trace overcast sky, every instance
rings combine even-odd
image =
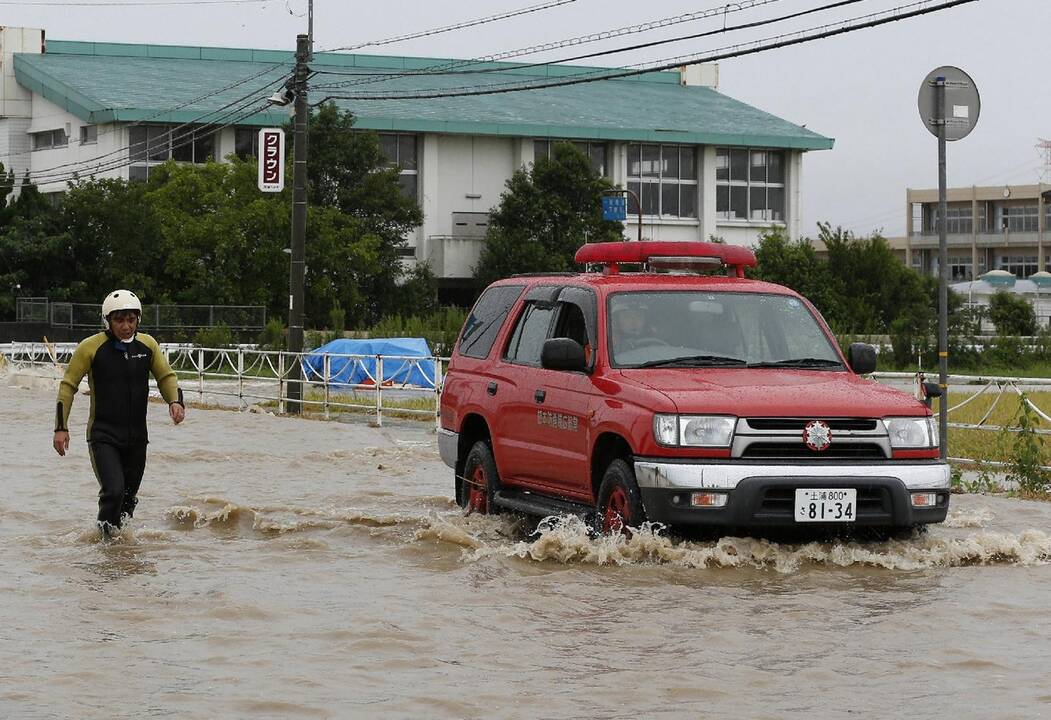
[[[905,188],[937,186],[937,145],[922,124],[916,106],[918,87],[928,72],[941,65],[956,65],[969,73],[982,93],[981,119],[969,137],[948,145],[949,186],[1051,182],[1036,145],[1040,137],[1051,139],[1051,94],[1047,88],[1051,0],[980,0],[942,12],[797,46],[720,62],[720,91],[836,140],[834,150],[808,153],[804,160],[803,233],[813,235],[822,219],[864,234],[881,228],[888,237],[905,233]],[[294,49],[296,33],[306,31],[307,0],[114,7],[120,0],[95,8],[49,0],[0,3],[0,25],[43,27],[50,39]],[[680,0],[575,0],[558,7],[473,28],[359,51],[383,54],[470,58],[725,5],[715,0],[691,3]],[[320,50],[374,41],[540,4],[544,0],[461,0],[457,2],[314,0],[315,47]],[[863,0],[831,14],[825,13],[781,24],[607,57],[589,64],[620,65],[712,50],[731,44],[809,27],[903,5],[915,0]],[[595,45],[587,49],[609,48],[723,27],[723,18],[692,22]],[[832,0],[771,0],[764,5],[726,16],[729,25],[811,8]],[[564,51],[526,58],[551,61],[565,55]]]

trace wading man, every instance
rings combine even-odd
[[[73,399],[83,377],[87,374],[90,388],[90,417],[87,427],[87,438],[92,467],[100,485],[98,521],[101,531],[107,536],[119,529],[125,516],[133,515],[146,461],[147,430],[146,419],[149,390],[148,375],[153,374],[175,424],[182,422],[186,411],[176,377],[154,338],[137,332],[141,314],[141,303],[134,293],[121,289],[108,294],[103,302],[102,315],[106,330],[84,340],[76,347],[60,385],[56,410],[54,449],[64,457],[69,446],[68,420]]]

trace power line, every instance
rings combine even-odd
[[[280,62],[269,66],[262,71],[253,74],[235,82],[196,97],[171,107],[161,110],[146,118],[119,126],[115,123],[112,129],[98,133],[97,137],[103,137],[126,128],[130,128],[148,123],[158,118],[240,86],[269,73],[283,66],[290,66],[289,62]],[[47,171],[85,162],[90,162],[96,159],[113,153],[112,152],[101,156],[97,156],[89,161],[76,161],[48,168]],[[238,102],[244,98],[241,98],[188,122],[192,123],[202,119],[212,113],[227,108],[231,104]],[[11,152],[0,154],[0,158],[10,157],[27,154],[24,152]],[[258,93],[273,86],[273,81],[262,88],[252,91],[252,93]]]
[[[672,43],[698,39],[740,30],[754,28],[794,19],[821,12],[855,4],[865,0],[840,0],[832,3],[780,16],[773,17],[688,35],[647,42],[624,47],[592,52],[542,63],[523,64],[471,70],[449,71],[408,71],[398,76],[404,77],[422,75],[451,75],[487,73],[501,73],[515,70],[543,68],[548,66],[653,47]],[[334,87],[343,87],[345,83],[322,83],[312,86],[316,89]],[[316,74],[355,74],[351,73],[332,72],[321,70]],[[356,73],[360,75],[375,77],[376,73]]]
[[[365,42],[353,45],[318,51],[320,52],[332,52],[357,50],[362,48],[392,44],[477,26],[537,12],[576,2],[578,0],[553,0],[553,1],[493,15],[436,28],[374,41]]]
[[[392,92],[360,95],[330,95],[320,102],[336,99],[364,101],[381,100],[430,99],[498,94],[560,87],[630,77],[677,68],[683,65],[717,61],[800,44],[916,17],[974,2],[979,0],[951,0],[929,7],[935,0],[919,0],[889,10],[856,17],[843,22],[823,25],[794,33],[790,33],[725,47],[708,54],[669,58],[651,63],[640,63],[624,69],[602,69],[555,81],[527,81],[519,83],[496,83],[486,86],[466,86],[426,92],[408,91],[398,94]],[[749,44],[757,47],[746,48]]]
[[[706,10],[682,14],[576,37],[526,47],[467,60],[458,60],[423,68],[420,73],[433,73],[485,63],[493,62],[606,40],[626,35],[637,34],[688,22],[706,19],[721,15],[725,18],[728,14],[744,11],[776,2],[781,0],[745,0]],[[391,77],[397,77],[409,73],[372,73],[369,78],[355,81],[345,81],[341,86],[333,83],[331,87],[343,86],[344,87],[382,82]],[[337,71],[318,71],[327,74],[342,74]]]
[[[150,144],[148,140],[118,149],[104,155],[81,162],[84,167],[57,173],[53,171],[71,164],[27,173],[30,181],[38,185],[51,185],[85,177],[91,177],[142,161],[149,161]],[[168,130],[170,150],[175,150],[193,142],[197,138],[215,134],[225,128],[238,123],[270,105],[269,101],[258,103],[258,92],[253,92],[226,106],[237,104],[233,109],[221,114],[212,121],[201,126],[197,126],[180,135],[174,135],[177,131],[194,124],[193,122],[180,125]],[[104,162],[98,162],[108,156],[119,154],[123,155],[126,150],[129,157],[114,158]],[[213,112],[202,116],[194,122],[214,114]],[[201,130],[212,126],[216,126],[210,130]],[[141,153],[145,158],[137,157]],[[243,112],[250,106],[250,110]],[[235,116],[231,121],[227,119]]]

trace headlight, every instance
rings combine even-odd
[[[658,444],[666,446],[709,447],[728,447],[731,442],[737,418],[728,416],[654,415],[654,435]]]
[[[922,417],[920,418],[886,418],[885,423],[888,431],[891,447],[900,449],[909,448],[932,448],[939,444],[937,427],[932,417]]]

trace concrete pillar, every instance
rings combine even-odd
[[[912,205],[910,191],[907,187],[906,192],[906,204],[905,253],[905,266],[911,268],[912,266],[912,257],[913,253],[911,240],[914,231]]]
[[[699,221],[698,232],[700,241],[709,241],[713,236],[717,236],[716,171],[716,146],[701,146],[699,150],[698,177],[699,194],[698,211]]]
[[[787,151],[787,167],[785,207],[788,234],[791,239],[798,240],[802,233],[801,210],[802,166],[803,151]]]
[[[971,249],[972,263],[971,281],[977,280],[979,272],[977,237],[978,232],[977,191],[976,186],[972,186],[972,201],[971,205],[972,225],[972,245]]]
[[[418,232],[416,247],[416,258],[420,261],[427,261],[430,256],[429,237],[439,234],[440,220],[438,216],[439,160],[439,137],[431,132],[422,136],[419,147],[418,168],[418,197],[424,217],[423,223]]]

